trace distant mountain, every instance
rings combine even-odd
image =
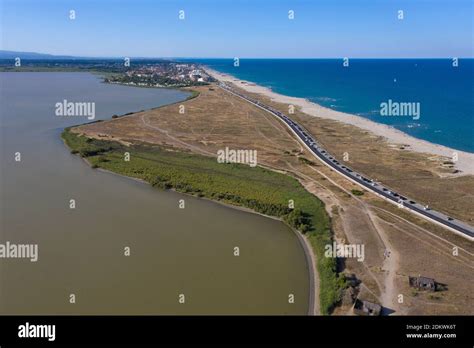
[[[47,54],[32,52],[24,52],[12,51],[0,50],[0,59],[16,59],[14,58],[19,57],[22,59],[74,59],[79,57],[69,56],[64,56]]]
[[[0,59],[14,59],[18,57],[22,59],[37,60],[115,60],[119,59],[121,60],[125,57],[116,57],[112,56],[104,57],[85,57],[77,56],[55,55],[42,53],[32,52],[9,51],[5,50],[0,50]],[[128,57],[130,58],[142,60],[169,60],[172,58],[152,57]]]

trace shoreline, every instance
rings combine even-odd
[[[290,229],[296,236],[305,256],[309,279],[308,300],[308,304],[307,315],[312,316],[317,315],[321,315],[320,311],[319,296],[319,274],[317,270],[317,261],[315,253],[311,244],[305,235],[288,224],[282,219],[276,216],[267,215],[243,206],[236,205],[222,201],[215,200],[205,197],[199,197],[192,194],[177,191],[173,188],[164,190],[173,192],[198,199],[202,199],[209,202],[223,206],[230,209],[235,209],[244,212],[254,214],[280,222]],[[97,170],[103,173],[111,174],[153,187],[150,183],[143,179],[132,177],[99,167],[98,168],[94,168],[91,162],[86,158],[79,156],[78,157],[82,160],[91,168],[89,169]],[[61,140],[66,148],[72,150],[72,148],[66,143],[65,139],[61,135]],[[77,156],[77,154],[69,153],[73,156]]]
[[[293,97],[277,93],[269,88],[261,86],[249,81],[241,80],[229,74],[222,73],[205,66],[204,68],[207,73],[219,81],[231,83],[247,92],[259,94],[268,97],[274,102],[293,105],[299,108],[300,111],[310,116],[328,119],[358,127],[371,133],[376,136],[382,136],[390,145],[403,145],[405,150],[445,157],[452,162],[452,157],[457,153],[458,159],[454,164],[454,168],[460,171],[452,176],[474,175],[474,153],[453,149],[446,146],[437,144],[411,136],[391,126],[375,122],[360,116],[355,115],[338,111],[325,107],[301,97]]]
[[[309,316],[320,315],[319,300],[319,276],[317,270],[317,260],[315,256],[315,253],[309,241],[305,235],[289,225],[282,219],[278,217],[264,214],[245,207],[231,204],[226,202],[215,200],[205,197],[199,197],[188,193],[180,192],[172,188],[170,189],[163,189],[187,196],[221,205],[227,208],[258,215],[267,218],[283,223],[286,226],[295,234],[303,250],[307,266],[309,279],[308,309],[307,314]],[[131,177],[101,168],[93,168],[90,162],[85,158],[81,158],[92,168],[101,172],[119,176],[123,178],[130,179],[143,184],[153,187],[150,183],[142,179]]]

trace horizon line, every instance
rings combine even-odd
[[[44,57],[22,58],[20,53],[18,57],[27,60],[91,60],[95,59],[104,60],[120,60],[127,58],[138,60],[175,60],[184,59],[189,60],[193,59],[200,60],[206,59],[213,60],[233,60],[237,58],[240,60],[341,60],[345,59],[354,60],[412,60],[416,59],[421,60],[450,60],[455,59],[470,60],[474,59],[474,57],[168,57],[164,56],[160,57],[157,56],[153,57],[149,57],[117,56],[63,56],[59,55],[50,57]],[[12,60],[17,57],[5,58],[0,57],[0,60]]]
[[[250,56],[244,57],[234,56],[232,57],[206,56],[134,56],[120,55],[122,56],[84,56],[78,55],[56,54],[28,51],[0,50],[0,53],[3,52],[14,54],[15,53],[20,54],[29,54],[44,55],[49,57],[29,58],[23,58],[32,60],[39,59],[121,59],[125,58],[136,59],[227,59],[232,60],[236,58],[241,59],[290,59],[297,60],[334,59],[389,59],[455,59],[453,58],[462,59],[474,59],[474,56],[468,57],[469,56],[461,57],[450,56],[436,57],[352,57],[348,56],[334,57],[248,57]],[[0,58],[1,59],[15,59],[13,58]],[[58,57],[68,57],[66,58],[56,58]]]

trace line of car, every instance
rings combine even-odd
[[[433,210],[426,206],[404,196],[375,181],[364,176],[341,163],[324,149],[309,133],[298,124],[281,112],[235,90],[224,83],[220,83],[220,87],[241,98],[271,113],[281,119],[317,158],[330,167],[354,182],[386,199],[391,202],[396,204],[401,208],[406,208],[422,216],[440,224],[471,240],[474,240],[474,228],[471,226],[444,214]]]

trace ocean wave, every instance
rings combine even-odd
[[[336,102],[338,99],[333,98],[329,97],[314,97],[314,100],[322,102]]]
[[[408,124],[399,125],[399,128],[406,128],[410,129],[417,128],[422,129],[426,129],[429,127],[425,124],[417,123],[406,123]]]

